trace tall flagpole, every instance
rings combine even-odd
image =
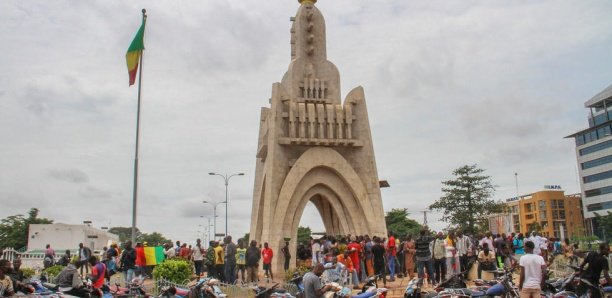
[[[131,237],[131,241],[134,246],[136,242],[137,207],[138,171],[139,140],[139,136],[141,99],[142,68],[143,66],[143,62],[144,48],[140,56],[139,67],[138,96],[137,115],[135,148],[134,169],[133,198],[132,215]],[[146,11],[143,7],[142,11],[143,19],[143,25],[145,25],[147,16]],[[143,26],[143,39],[144,37],[144,29],[147,26]]]

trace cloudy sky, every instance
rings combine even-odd
[[[130,226],[137,88],[129,86],[124,54],[140,23],[140,9],[146,7],[149,16],[145,36],[138,226],[145,232],[159,231],[171,239],[193,240],[206,224],[199,215],[211,216],[213,210],[201,200],[223,201],[224,185],[221,177],[207,175],[211,172],[246,174],[230,180],[229,233],[242,236],[249,228],[260,107],[268,105],[272,83],[280,80],[290,62],[289,19],[299,7],[296,0],[234,1],[16,1],[0,1],[0,186],[0,217],[26,212],[30,207],[40,208],[42,216],[70,224],[92,219],[95,226]],[[515,196],[514,172],[518,173],[520,193],[538,191],[546,184],[559,184],[569,193],[579,192],[573,141],[563,137],[587,126],[587,112],[582,103],[612,83],[612,1],[492,1],[320,0],[317,5],[327,19],[328,57],[340,70],[343,96],[359,84],[365,88],[380,178],[388,180],[392,187],[382,190],[385,210],[407,207],[420,222],[423,210],[441,195],[441,181],[449,179],[454,168],[475,163],[486,169],[497,186],[496,199]],[[322,225],[312,205],[304,214],[302,224],[321,230]],[[225,208],[219,205],[218,232],[223,232]],[[433,228],[445,227],[432,214],[429,219]]]

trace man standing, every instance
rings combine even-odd
[[[319,257],[320,259],[321,247],[318,240],[319,239],[313,239],[312,246],[311,245],[312,255],[312,264],[313,266],[318,263],[320,262]]]
[[[427,235],[428,231],[427,229],[420,230],[420,235],[415,242],[416,256],[418,277],[421,279],[425,279],[425,270],[427,271],[428,281],[430,285],[433,284],[434,277],[434,273],[432,259],[431,251],[430,249],[431,237]]]
[[[546,278],[546,264],[543,257],[533,253],[535,247],[534,242],[528,241],[525,244],[525,248],[526,254],[520,259],[519,264],[521,269],[519,282],[520,298],[540,298],[540,289],[544,289],[544,282]]]
[[[136,264],[136,272],[135,272],[137,276],[146,276],[146,258],[144,250],[144,247],[142,243],[138,242],[135,249],[136,255],[135,266]]]
[[[435,284],[439,283],[445,280],[446,272],[446,253],[444,235],[442,232],[438,232],[437,236],[432,243],[433,259],[433,263],[435,275]]]
[[[126,241],[124,251],[122,254],[121,259],[121,268],[125,278],[126,285],[130,283],[134,275],[135,264],[136,260],[136,251],[132,247],[131,241]]]
[[[291,256],[289,248],[289,243],[287,240],[285,243],[285,246],[282,247],[281,251],[283,255],[284,259],[284,270],[286,273],[289,269],[289,267]]]
[[[212,241],[209,241],[209,246],[206,253],[206,263],[208,271],[207,276],[207,277],[211,278],[215,277],[215,270],[216,262],[215,258],[214,241],[210,240]]]
[[[387,245],[387,250],[388,258],[387,260],[389,268],[390,276],[390,280],[391,282],[395,281],[395,260],[397,251],[396,248],[396,240],[395,240],[393,232],[390,231],[388,234],[389,237]]]
[[[268,243],[266,241],[265,243],[261,253],[263,260],[263,268],[265,276],[271,278],[271,280],[274,280],[273,275],[271,262],[272,264],[273,253],[272,249],[268,247]]]
[[[260,251],[257,247],[257,243],[255,240],[251,240],[250,244],[246,252],[246,256],[247,276],[248,282],[258,282],[258,272],[259,260],[261,259],[261,255]]]
[[[320,277],[325,270],[323,264],[316,264],[311,271],[305,274],[303,278],[304,294],[304,298],[321,298],[325,293],[331,289],[332,285],[321,286],[321,282]]]
[[[238,271],[241,275],[241,280],[244,284],[245,280],[246,262],[246,249],[244,246],[244,240],[239,238],[238,243],[238,247],[236,250],[236,259],[237,269]]]
[[[363,268],[361,268],[361,265],[362,247],[356,236],[351,236],[351,243],[348,244],[347,248],[349,252],[349,256],[358,275],[359,276],[361,276],[361,270],[362,272]]]
[[[91,270],[88,262],[89,258],[92,254],[90,249],[89,248],[84,246],[83,243],[79,243],[79,250],[80,270],[80,274],[83,275],[85,270],[85,273],[89,273]]]
[[[201,244],[201,239],[197,239],[196,241],[196,245],[192,248],[192,250],[191,254],[194,262],[195,272],[197,277],[199,278],[203,272],[204,260],[205,251]]]
[[[457,242],[456,245],[460,260],[460,266],[461,270],[466,271],[466,277],[469,273],[469,271],[471,267],[471,265],[469,269],[468,267],[468,253],[471,249],[471,241],[468,236],[463,235],[462,231],[458,230],[456,234],[457,238]]]
[[[214,251],[215,255],[215,271],[217,279],[221,280],[221,281],[225,280],[225,271],[224,254],[224,250],[222,246],[221,245],[220,246],[218,241],[215,241]]]
[[[593,252],[589,253],[580,266],[581,278],[586,280],[597,288],[599,283],[599,279],[603,270],[603,272],[608,284],[610,284],[610,278],[608,272],[609,269],[607,257],[609,253],[609,246],[605,243],[601,243],[599,246],[599,252]],[[577,290],[577,294],[580,296],[588,291],[590,287],[582,281],[581,282]],[[599,290],[592,290],[592,298],[600,298],[601,296]],[[588,263],[588,267],[585,271],[584,268]]]
[[[374,239],[374,245],[372,248],[374,274],[382,276],[384,286],[386,287],[386,283],[385,260],[385,249],[381,242],[381,239],[375,236]]]
[[[227,282],[231,284],[235,283],[236,277],[236,245],[232,241],[232,237],[228,235],[224,238],[225,248],[225,277]]]

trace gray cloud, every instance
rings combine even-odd
[[[246,172],[245,176],[232,179],[229,190],[230,232],[239,235],[248,232],[260,107],[268,105],[272,83],[280,80],[289,65],[289,19],[299,6],[296,1],[274,0],[259,2],[222,0],[167,2],[134,1],[110,4],[106,1],[62,1],[1,2],[0,85],[0,155],[0,199],[3,205],[0,216],[26,212],[29,205],[39,203],[42,215],[76,223],[89,218],[99,225],[130,226],[131,216],[136,100],[136,87],[128,88],[124,54],[140,22],[140,10],[144,5],[149,13],[145,43],[141,130],[138,225],[144,232],[159,231],[173,239],[194,240],[201,214],[212,213],[201,201],[205,199],[224,200],[225,190],[221,179],[207,175],[208,171]],[[518,172],[521,191],[535,191],[545,184],[561,184],[569,192],[576,192],[575,159],[571,141],[561,138],[587,125],[583,102],[610,84],[612,69],[608,50],[612,41],[612,20],[606,14],[612,7],[608,1],[468,2],[429,1],[421,2],[395,0],[361,1],[338,0],[317,2],[327,21],[328,58],[340,68],[343,95],[360,84],[365,88],[380,177],[389,180],[392,188],[382,190],[385,209],[407,207],[420,222],[420,211],[441,195],[440,182],[450,178],[451,170],[464,164],[479,163],[499,186],[496,198],[514,196],[514,172]],[[302,224],[322,229],[321,221],[311,207],[302,216]],[[445,226],[433,213],[428,218],[435,229]],[[92,211],[87,205],[98,198],[105,200]],[[224,216],[216,224],[224,226]]]
[[[49,171],[48,170],[48,175],[53,178],[62,181],[74,183],[88,183],[89,179],[86,173],[81,170],[77,169],[54,169]]]

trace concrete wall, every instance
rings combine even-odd
[[[93,250],[101,250],[104,246],[108,246],[110,242],[118,243],[120,238],[116,235],[105,231],[84,225],[74,225],[58,223],[59,224],[33,224],[29,226],[28,241],[27,247],[28,251],[45,249],[46,245],[49,244],[55,249],[57,254],[60,254],[60,250],[70,249],[74,249],[78,248],[78,244],[81,243]]]

